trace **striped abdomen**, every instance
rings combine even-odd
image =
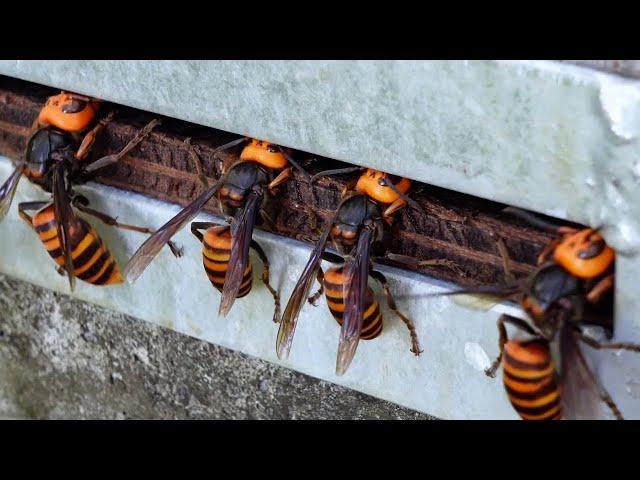
[[[208,277],[215,288],[222,292],[231,252],[231,235],[229,226],[216,226],[206,230],[203,237],[203,259],[204,267]],[[241,298],[247,295],[251,291],[252,283],[252,266],[250,261],[244,272],[241,286],[237,298]]]
[[[71,246],[71,253],[75,277],[94,285],[106,285],[119,283],[123,281],[119,268],[114,258],[93,228],[81,218],[77,217],[69,228],[69,238]],[[36,213],[32,219],[33,226],[51,257],[61,266],[65,264],[60,242],[57,232],[57,223],[53,204],[50,204]]]
[[[324,277],[324,291],[329,309],[336,320],[341,326],[344,312],[344,300],[346,293],[346,281],[348,280],[344,274],[342,267],[333,267],[325,272]],[[364,318],[360,338],[366,340],[376,338],[383,330],[382,316],[379,305],[372,290],[368,286],[366,297],[364,303]]]
[[[546,420],[557,419],[561,418],[560,388],[553,360],[547,343],[540,341],[527,342],[509,341],[504,347],[503,368],[503,381],[510,400],[515,409],[524,420]]]

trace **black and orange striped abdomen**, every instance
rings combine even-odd
[[[329,308],[336,321],[341,325],[345,306],[344,301],[346,293],[346,284],[347,278],[343,271],[343,267],[333,267],[325,272],[324,277],[324,291]],[[364,303],[364,319],[360,338],[364,340],[369,340],[379,336],[383,328],[382,316],[379,304],[375,298],[373,291],[368,286],[366,297]]]
[[[77,278],[94,285],[106,285],[122,283],[123,279],[115,259],[104,244],[95,230],[83,219],[76,217],[69,230],[74,273]],[[57,223],[53,203],[36,212],[32,220],[33,226],[51,257],[61,266],[65,264],[60,240],[57,234]]]
[[[515,409],[524,420],[544,420],[561,419],[560,387],[554,363],[547,343],[542,341],[521,342],[517,341],[510,341],[505,345],[502,365],[504,385],[510,400]]]
[[[216,226],[206,230],[203,237],[203,261],[205,270],[209,279],[215,288],[221,292],[223,288],[229,260],[231,252],[231,234],[229,226]],[[237,298],[241,298],[247,295],[251,291],[252,285],[252,266],[250,261],[244,272],[241,286]]]

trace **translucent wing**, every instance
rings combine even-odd
[[[506,285],[486,285],[466,288],[458,290],[431,294],[423,295],[425,297],[452,296],[454,303],[469,309],[488,311],[497,304],[521,292],[521,288],[520,284],[508,284]]]
[[[24,164],[22,163],[17,166],[9,177],[0,188],[0,220],[2,220],[6,215],[12,202],[14,196],[21,177],[23,173]]]
[[[322,255],[329,237],[330,232],[333,225],[333,217],[327,224],[316,244],[287,304],[280,325],[278,333],[276,346],[277,354],[280,359],[286,359],[289,354],[299,314],[309,295],[313,283],[316,278]]]
[[[72,207],[70,198],[63,173],[63,163],[53,171],[53,188],[52,188],[57,229],[57,234],[60,242],[60,246],[64,261],[64,268],[68,276],[71,292],[75,287],[75,275],[72,258],[71,240],[70,233],[70,225],[75,223],[75,214]]]
[[[502,296],[487,294],[477,294],[473,295],[464,295],[454,296],[452,301],[457,304],[468,309],[474,310],[487,311],[489,310],[507,298]]]
[[[219,181],[206,190],[190,204],[149,237],[139,248],[134,254],[128,262],[124,271],[124,276],[130,283],[135,281],[144,271],[161,250],[177,232],[193,219],[216,193],[223,182]]]
[[[594,374],[586,362],[579,345],[572,327],[567,326],[562,329],[560,334],[561,374],[563,418],[570,420],[588,420],[610,418],[610,413],[606,409],[606,404],[602,397],[608,398],[608,394],[602,390]]]
[[[347,291],[345,297],[345,305],[339,342],[336,366],[336,374],[341,376],[345,373],[355,354],[359,341],[363,322],[364,308],[364,302],[366,294],[370,265],[370,250],[374,235],[374,227],[365,226],[361,231],[352,257],[346,259],[343,269],[344,274],[349,278]]]
[[[232,241],[229,262],[229,267],[226,273],[224,282],[219,310],[219,315],[226,316],[230,310],[240,290],[242,283],[244,273],[249,261],[249,248],[258,210],[263,198],[263,194],[254,192],[251,192],[248,197],[241,213],[232,226],[231,233]]]

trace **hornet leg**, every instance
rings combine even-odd
[[[81,176],[84,182],[90,179],[95,175],[96,171],[106,167],[117,162],[140,144],[151,132],[155,127],[161,123],[160,119],[155,119],[150,122],[140,131],[133,138],[122,150],[117,153],[105,156],[87,165],[82,172]]]
[[[198,238],[201,243],[203,240],[203,234],[198,230],[204,230],[208,229],[212,227],[221,226],[211,222],[192,222],[190,227],[192,234]]]
[[[319,289],[310,297],[308,299],[309,303],[315,306],[317,301],[324,292],[324,272],[321,267],[318,267],[317,280],[320,285]],[[322,259],[330,262],[336,264],[340,264],[344,263],[344,259],[340,256],[329,252],[322,252]]]
[[[602,400],[609,408],[615,416],[617,420],[624,420],[624,419],[618,407],[607,391],[602,388],[592,371],[589,367],[578,345],[575,346],[576,352],[576,356],[590,376],[595,385],[597,385]],[[574,334],[577,334],[577,339],[581,340],[591,346],[593,346],[591,342],[586,341],[584,336],[579,332],[575,331]],[[593,347],[596,348],[607,348],[605,347]],[[636,351],[640,351],[640,348]]]
[[[434,259],[420,260],[409,256],[388,252],[380,259],[388,259],[406,265],[406,266],[416,268],[422,266],[444,266],[452,270],[461,276],[465,276],[465,272],[453,261],[445,259]]]
[[[640,352],[640,344],[636,344],[627,342],[603,343],[598,342],[592,338],[579,331],[575,332],[576,337],[591,347],[600,350],[604,349],[621,350],[625,350],[629,351]]]
[[[586,297],[589,302],[593,303],[597,303],[600,299],[602,295],[611,289],[614,285],[614,275],[610,274],[598,282],[591,291],[589,291]]]
[[[23,202],[18,205],[18,209],[19,215],[31,228],[33,228],[32,217],[25,212],[29,211],[38,210],[49,204],[51,202],[43,201],[34,201],[30,202]]]
[[[97,134],[106,127],[106,125],[112,121],[114,114],[113,110],[104,118],[99,121],[97,125],[84,136],[80,146],[75,155],[78,160],[84,160],[87,156],[93,145],[95,141]]]
[[[115,218],[86,206],[86,198],[78,196],[74,200],[75,206],[81,211],[97,218],[106,224],[109,225],[126,230],[134,231],[147,234],[152,234],[156,231],[147,227],[143,227],[121,223],[116,220]],[[181,248],[171,241],[170,240],[167,244],[175,257],[181,257],[183,252]]]
[[[204,173],[204,169],[201,161],[194,147],[191,143],[191,137],[184,139],[184,142],[187,146],[190,157],[196,169],[199,181],[203,186],[205,190],[209,188],[209,183]]]
[[[386,277],[380,271],[371,270],[369,275],[381,284],[389,307],[405,324],[409,331],[412,345],[411,352],[418,356],[423,351],[420,347],[414,323],[407,317],[399,311],[389,287]]]
[[[318,290],[310,297],[308,298],[308,302],[314,306],[318,306],[316,304],[317,300],[321,297],[324,292],[324,273],[321,267],[318,267],[317,278],[318,283],[319,282],[320,286]]]
[[[510,258],[505,244],[502,238],[494,232],[490,232],[490,236],[495,240],[496,244],[502,260],[504,276],[507,283],[513,283],[515,280],[512,272],[510,266]]]
[[[263,264],[262,280],[265,285],[272,295],[274,300],[275,306],[274,314],[273,319],[274,323],[279,323],[280,319],[280,302],[279,293],[270,285],[269,280],[269,262],[267,257],[261,246],[256,242],[253,239],[250,244],[251,248],[257,253],[261,260]]]
[[[508,340],[508,335],[505,324],[509,323],[517,327],[526,331],[531,334],[535,335],[535,332],[525,321],[515,317],[512,317],[506,314],[502,314],[497,321],[497,325],[499,332],[499,352],[498,356],[491,365],[491,366],[485,369],[485,374],[494,379],[497,370],[501,363],[504,352],[504,347]]]

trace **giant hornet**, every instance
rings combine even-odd
[[[490,285],[437,294],[442,295],[473,294],[493,298],[492,302],[509,299],[516,299],[531,319],[531,323],[503,313],[497,320],[499,335],[499,356],[484,372],[492,378],[502,363],[504,386],[511,403],[520,417],[526,420],[547,420],[576,415],[578,411],[589,409],[588,417],[596,417],[595,404],[587,405],[590,398],[600,398],[618,419],[622,419],[622,415],[611,397],[600,385],[581,352],[578,342],[583,342],[595,349],[614,349],[640,352],[640,345],[631,343],[602,343],[585,333],[584,327],[591,325],[602,328],[610,339],[612,334],[614,270],[615,254],[595,228],[578,229],[566,226],[556,226],[525,211],[509,207],[504,210],[544,230],[558,234],[539,254],[536,270],[522,280],[513,280],[508,267],[509,260],[506,248],[499,238],[499,247],[508,281],[502,285]],[[558,339],[561,358],[560,376],[556,369],[551,347]],[[507,322],[527,335],[510,341],[506,328]]]
[[[345,373],[353,358],[360,339],[367,340],[375,338],[382,332],[382,318],[380,307],[368,282],[369,275],[381,284],[389,307],[405,324],[409,331],[411,342],[411,352],[418,355],[422,352],[413,322],[397,308],[385,276],[372,268],[373,253],[383,254],[390,239],[390,228],[394,214],[410,203],[420,209],[407,195],[411,185],[410,180],[367,168],[357,180],[354,190],[352,185],[344,188],[342,201],[322,232],[286,306],[279,329],[276,348],[278,357],[282,359],[288,358],[300,311],[306,300],[313,304],[323,292],[332,315],[341,326],[336,367],[336,372],[339,376]],[[312,182],[316,177],[364,170],[358,166],[342,169],[325,171],[313,176]],[[447,260],[424,260],[417,265],[438,265],[453,266]],[[324,273],[320,265],[322,259],[338,264]],[[411,264],[412,259],[394,254],[392,260]],[[320,289],[308,299],[315,278],[320,282]],[[339,255],[324,251],[330,239]]]
[[[33,124],[23,157],[0,189],[0,220],[5,216],[14,197],[19,180],[23,175],[34,184],[53,195],[52,201],[23,202],[18,205],[20,217],[37,232],[49,254],[58,263],[58,272],[68,276],[71,290],[75,289],[75,277],[95,285],[108,285],[122,282],[119,268],[113,256],[92,227],[75,213],[74,207],[84,213],[98,218],[109,225],[145,233],[152,233],[146,228],[118,223],[114,218],[88,207],[89,202],[87,198],[74,192],[72,186],[91,180],[99,170],[116,162],[139,144],[160,121],[154,119],[119,152],[91,162],[88,157],[97,135],[113,117],[113,111],[101,119],[89,130],[95,119],[99,106],[98,100],[72,93],[63,92],[49,98]],[[175,246],[170,245],[175,255],[179,254]],[[34,210],[36,215],[31,216],[26,212]]]
[[[257,253],[263,264],[262,280],[272,295],[275,302],[274,321],[279,321],[280,303],[278,292],[269,284],[269,263],[265,253],[258,243],[252,239],[253,230],[260,214],[263,221],[273,222],[263,207],[268,193],[276,195],[276,187],[291,178],[293,166],[308,177],[307,173],[291,156],[288,150],[274,144],[261,140],[241,138],[217,148],[214,155],[223,150],[248,142],[244,147],[239,158],[215,184],[209,186],[204,175],[198,176],[205,187],[205,191],[145,241],[130,259],[125,269],[125,278],[132,283],[138,278],[170,238],[195,217],[216,194],[229,225],[219,225],[207,222],[195,222],[191,224],[191,232],[203,243],[203,262],[205,271],[213,286],[222,293],[219,312],[223,317],[229,312],[235,300],[248,294],[252,285],[252,267],[249,256],[249,247]],[[203,172],[196,153],[193,157],[198,171]]]

